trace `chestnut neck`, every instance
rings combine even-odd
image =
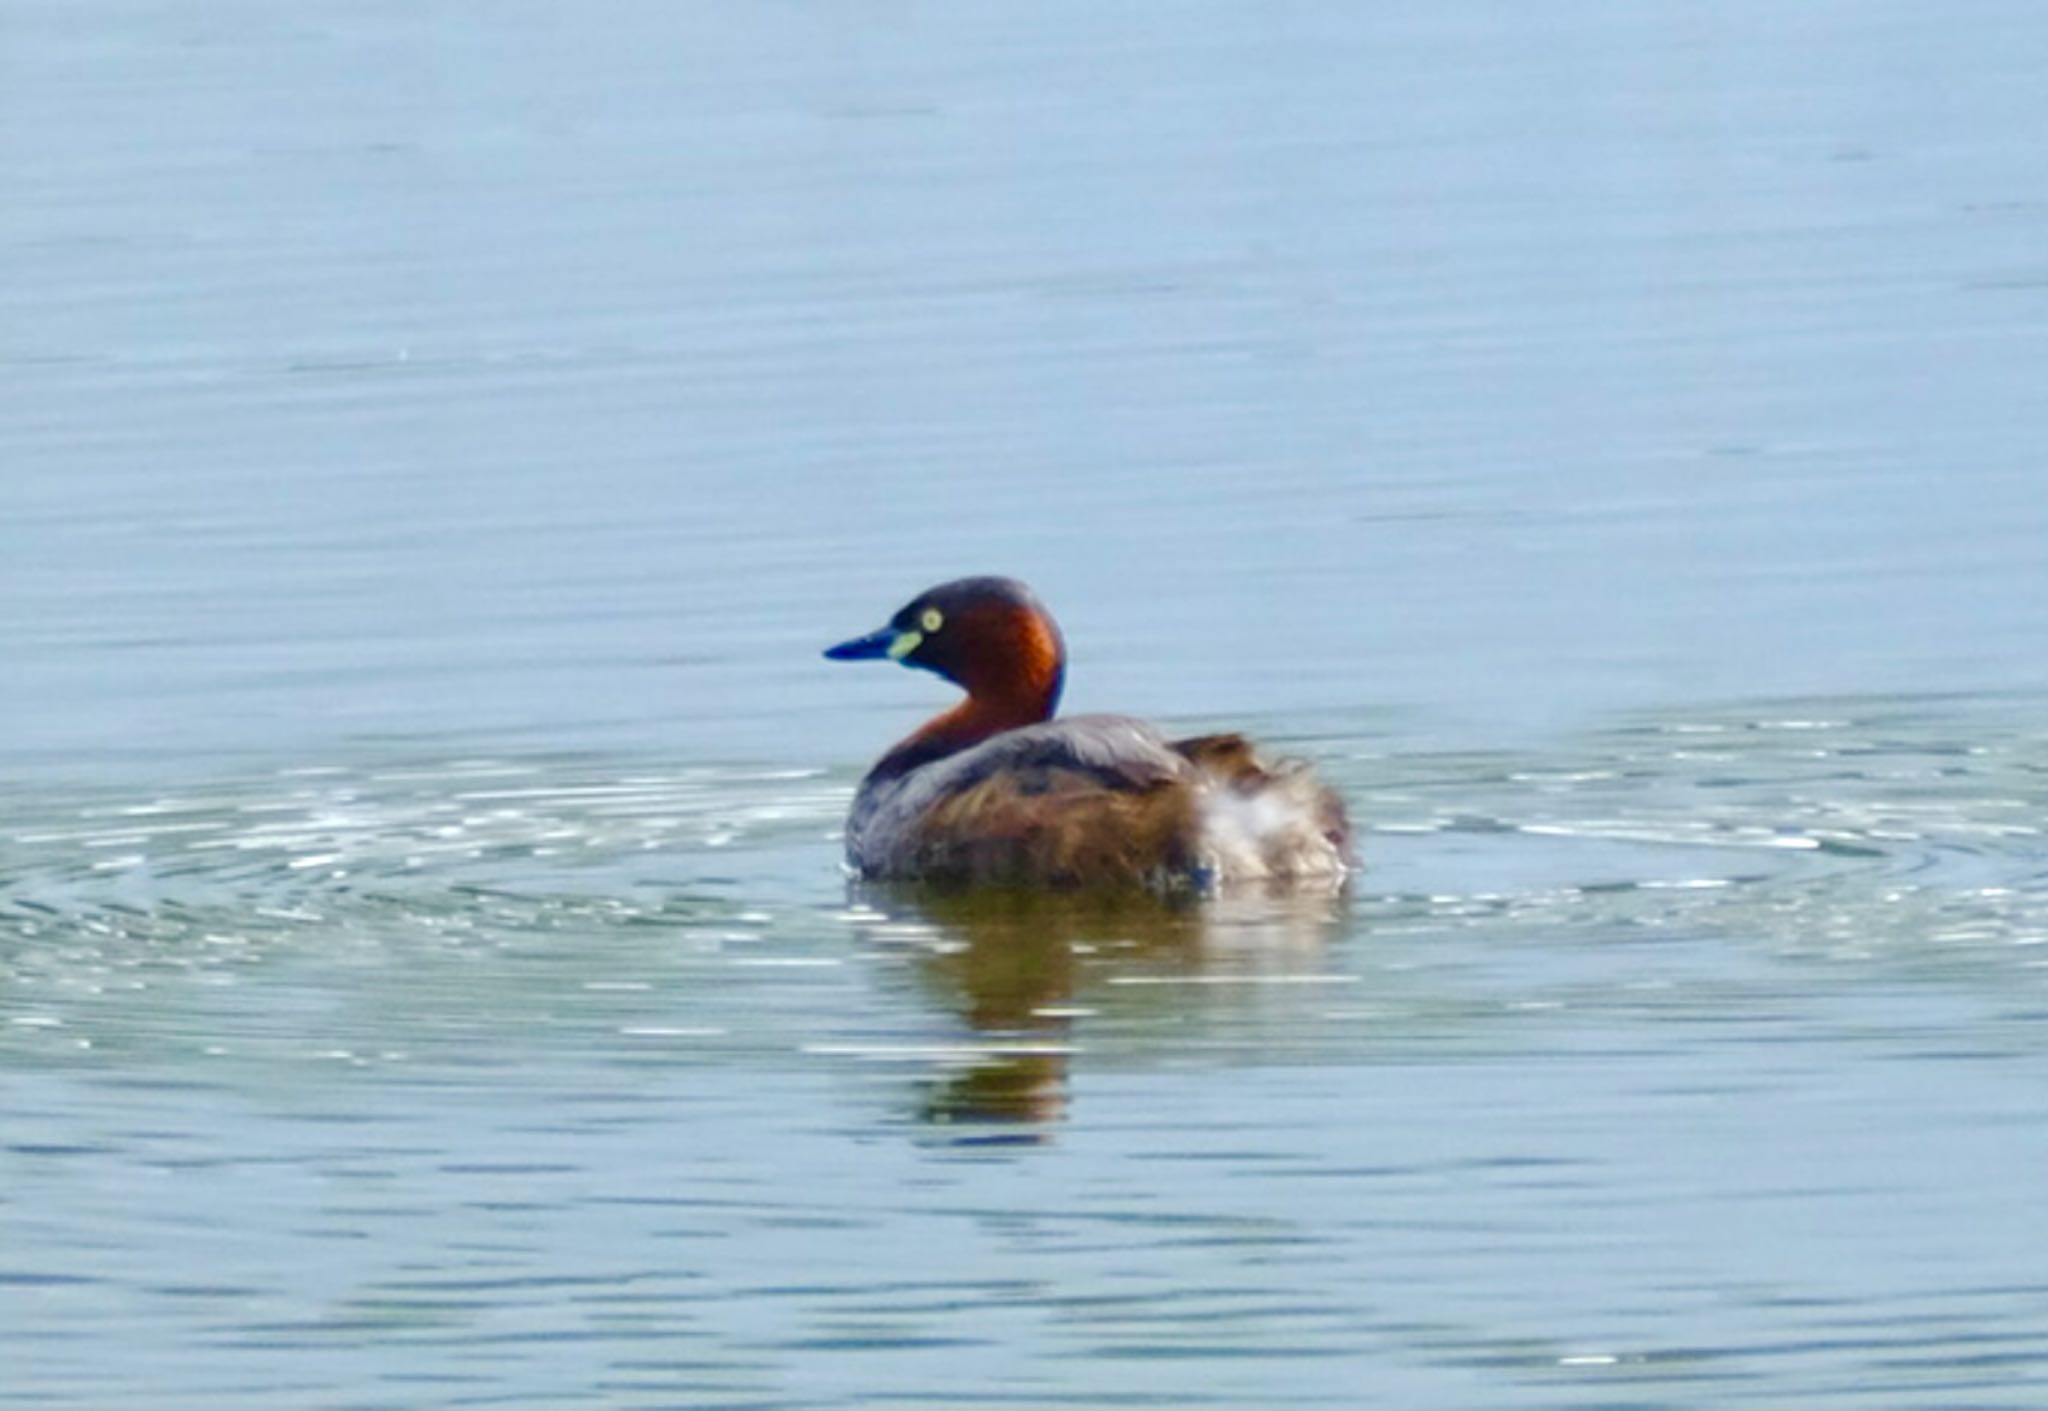
[[[1006,623],[1000,637],[987,643],[988,650],[972,652],[947,675],[969,691],[966,700],[928,721],[884,755],[870,773],[870,780],[894,777],[973,746],[1002,733],[1052,719],[1064,682],[1064,650],[1057,631],[1046,618],[1036,614]]]

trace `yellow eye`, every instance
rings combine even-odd
[[[944,618],[942,613],[937,607],[927,607],[920,616],[920,624],[923,631],[928,634],[937,632],[943,624]]]

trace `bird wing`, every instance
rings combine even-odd
[[[1006,733],[925,769],[874,818],[874,837],[889,841],[867,870],[939,880],[990,882],[1040,880],[1072,885],[1139,883],[1161,868],[1181,865],[1192,842],[1194,821],[1190,763],[1148,725],[1124,716],[1080,716]]]

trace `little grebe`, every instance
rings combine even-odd
[[[1174,891],[1242,880],[1341,879],[1348,864],[1350,832],[1342,801],[1299,763],[1261,761],[1243,737],[1226,733],[1171,742],[1147,722],[1110,714],[1052,720],[1064,679],[1065,649],[1057,626],[1025,584],[994,576],[944,583],[918,596],[878,631],[827,649],[831,660],[887,659],[935,672],[967,690],[967,700],[931,720],[886,753],[859,786],[846,827],[847,860],[863,878],[1060,886],[1144,886]]]

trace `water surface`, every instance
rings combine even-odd
[[[15,2],[0,54],[0,934],[0,1401],[126,1405],[878,1404],[2038,1405],[2048,1360],[2038,1174],[2048,1165],[2047,508],[2038,463],[2048,371],[2048,207],[2038,162],[2048,30],[2028,6],[1439,6],[1411,14],[1205,3],[1162,18],[1085,6],[494,7]],[[863,765],[947,693],[929,677],[817,660],[932,580],[977,570],[1037,583],[1075,650],[1068,704],[1253,731],[1322,765],[1361,819],[1367,868],[1347,895],[1107,905],[850,887],[837,866],[839,821]]]

